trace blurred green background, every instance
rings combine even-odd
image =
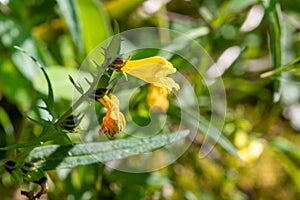
[[[196,137],[189,149],[174,163],[165,168],[151,173],[133,174],[106,169],[97,164],[86,165],[67,170],[52,170],[47,172],[49,179],[49,190],[43,199],[120,199],[124,200],[141,199],[149,200],[162,199],[179,200],[184,199],[191,200],[202,199],[206,200],[219,199],[241,200],[262,199],[300,199],[300,103],[300,76],[297,57],[300,53],[300,1],[250,0],[110,0],[104,1],[80,0],[0,0],[0,147],[27,141],[37,136],[41,127],[28,120],[27,116],[43,116],[38,108],[44,95],[41,91],[34,90],[34,81],[40,70],[33,61],[16,49],[15,45],[24,49],[47,68],[60,68],[70,74],[78,69],[82,61],[93,48],[113,34],[113,19],[118,22],[121,32],[135,28],[151,26],[187,33],[205,27],[206,33],[197,35],[195,39],[223,69],[222,78],[224,82],[227,98],[226,118],[222,133],[235,147],[240,156],[247,162],[243,162],[217,145],[208,157],[200,159],[198,154],[203,138],[202,134]],[[26,188],[28,183],[16,184],[5,170],[1,170],[0,189],[1,199],[21,199],[20,190]],[[55,103],[60,115],[70,103],[70,99],[64,97],[63,92],[56,94]],[[0,151],[0,160],[15,158],[16,151]],[[175,59],[170,61],[180,71],[184,63]],[[201,109],[203,117],[209,118],[210,110],[205,107]],[[262,77],[262,73],[276,69],[274,75]],[[195,81],[195,87],[202,87],[190,74],[191,80]],[[199,88],[199,95],[208,95]]]

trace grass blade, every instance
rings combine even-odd
[[[261,2],[266,10],[266,15],[268,23],[268,26],[270,38],[270,47],[272,56],[273,64],[273,69],[276,70],[281,66],[281,42],[280,40],[281,36],[281,32],[278,14],[276,7],[276,0],[265,0]],[[274,87],[273,100],[274,102],[278,102],[280,97],[280,73],[276,73],[278,74],[274,74]]]

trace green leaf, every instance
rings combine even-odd
[[[225,24],[229,22],[228,21],[231,17],[237,13],[241,13],[243,9],[244,9],[258,2],[258,0],[242,0],[244,1],[238,0],[232,0],[230,1],[226,1],[219,6],[218,13],[215,18],[214,21],[212,21],[210,25],[214,28],[216,28]]]
[[[115,34],[112,38],[105,52],[105,55],[106,59],[112,58],[116,58],[119,57],[121,45],[121,38],[119,32],[119,26],[117,22],[115,20],[114,22],[114,34]]]
[[[51,66],[46,68],[44,73],[48,74],[49,81],[52,83],[53,93],[55,97],[60,97],[68,100],[72,100],[74,96],[73,96],[75,91],[78,94],[76,90],[74,90],[74,86],[70,83],[69,76],[76,77],[76,82],[81,83],[80,85],[84,87],[82,88],[87,88],[88,84],[85,82],[84,77],[89,77],[88,73],[80,72],[80,77],[78,77],[78,72],[76,69],[63,67],[64,66]],[[47,82],[44,77],[46,75],[41,73],[37,75],[33,81],[34,88],[38,91],[42,93],[47,94],[47,84],[49,88],[48,80]]]
[[[32,63],[28,58],[28,57],[21,52],[14,49],[15,45],[25,49],[28,54],[34,56],[35,61],[33,62],[39,61],[39,63],[43,63],[42,55],[47,55],[49,58],[49,52],[45,48],[41,51],[38,49],[42,47],[32,36],[30,30],[23,24],[13,19],[0,15],[0,30],[1,40],[2,44],[13,52],[13,53],[11,58],[15,65],[26,78],[31,81],[34,77],[40,70],[34,65]],[[17,34],[10,34],[14,32]]]
[[[0,124],[3,128],[5,133],[5,142],[8,144],[13,144],[15,141],[14,128],[9,116],[5,110],[1,107],[0,108]]]
[[[84,50],[83,48],[82,35],[81,30],[79,17],[78,8],[77,2],[73,0],[65,0],[63,1],[57,0],[57,3],[65,20],[71,34],[72,38],[73,41],[78,50],[79,54],[82,55]]]
[[[200,117],[199,122],[198,129],[203,133],[207,134],[212,140],[220,145],[226,150],[233,155],[238,158],[241,159],[237,152],[236,148],[232,145],[230,141],[222,134],[222,132],[212,125],[205,119],[202,117]],[[198,123],[196,121],[191,119],[194,124]]]
[[[82,94],[84,93],[84,91],[80,84],[77,84],[74,80],[70,74],[69,76],[69,80],[79,93]],[[90,84],[89,80],[86,81]]]
[[[189,131],[181,131],[181,132],[169,134],[158,135],[150,138],[140,139],[123,139],[111,141],[95,143],[81,144],[65,146],[55,145],[49,145],[35,148],[30,152],[25,161],[30,162],[35,162],[39,165],[42,165],[44,170],[48,170],[66,168],[70,168],[75,167],[81,165],[85,165],[93,163],[104,162],[120,159],[139,154],[151,151],[177,141],[189,135]]]
[[[300,161],[300,148],[288,140],[282,137],[277,137],[270,142],[271,146],[275,149],[276,154],[275,156],[276,158],[290,176],[296,187],[297,187],[298,191],[300,191],[300,175],[298,167],[294,163],[290,157],[291,157],[299,161]]]
[[[45,103],[46,103],[48,109],[47,109],[53,117],[54,109],[54,99],[52,86],[48,75],[47,74],[44,68],[42,67],[41,69],[46,80],[47,84],[48,91],[48,95],[47,99]]]
[[[91,0],[77,0],[77,4],[79,9],[79,16],[81,24],[84,43],[86,52],[90,52],[92,50],[103,41],[108,38],[111,34],[111,32],[108,19],[100,4],[95,1]]]
[[[4,59],[0,61],[1,68],[0,66],[0,79],[1,91],[2,95],[6,97],[10,102],[15,104],[16,105],[17,105],[20,110],[25,112],[26,111],[33,105],[31,105],[32,97],[32,86],[31,82],[26,79],[21,73],[13,64],[10,59]]]
[[[181,35],[176,38],[169,44],[163,48],[164,50],[159,53],[159,55],[167,59],[169,59],[173,56],[167,52],[177,52],[185,48],[189,45],[190,45],[191,41],[204,36],[208,35],[210,31],[208,27],[202,26],[203,27],[196,28],[186,32],[184,35]]]
[[[11,175],[14,181],[19,185],[23,184],[23,174],[21,170],[21,169],[18,168],[14,170],[11,172]]]
[[[25,175],[24,176],[24,180],[28,182],[38,181],[39,180],[43,177],[46,177],[45,173],[43,172],[44,171],[38,168],[32,168],[34,169],[29,169],[28,173]]]
[[[276,138],[270,142],[271,145],[278,150],[286,154],[287,154],[296,159],[299,161],[300,161],[300,148],[291,142],[286,139],[282,137],[278,137]]]
[[[268,26],[270,37],[270,47],[272,56],[273,64],[273,69],[276,70],[281,66],[281,32],[279,19],[278,14],[276,8],[276,0],[263,0],[262,3],[264,7],[266,10],[266,14],[268,22]],[[274,88],[273,101],[278,103],[280,96],[279,92],[280,88],[280,73],[278,73],[274,75]]]
[[[98,69],[102,67],[106,68],[107,67],[117,58],[120,57],[121,39],[121,37],[119,33],[119,26],[117,22],[118,21],[114,21],[114,31],[115,35],[112,37],[110,42],[106,49],[104,49],[105,60],[103,64],[102,65],[98,65]],[[101,77],[97,85],[97,88],[106,88],[108,85],[113,71],[112,69],[108,69]]]
[[[278,151],[274,151],[275,155],[274,155],[276,159],[277,159],[279,164],[284,168],[290,177],[291,179],[294,183],[296,188],[297,188],[298,192],[300,192],[300,175],[298,166],[294,163],[292,161],[289,157],[282,152]]]
[[[122,19],[123,17],[127,17],[137,8],[145,1],[143,0],[119,0],[115,1],[108,1],[104,4],[107,11],[109,15],[112,19]]]
[[[261,78],[263,78],[274,75],[275,74],[279,74],[283,72],[286,72],[292,70],[296,70],[295,65],[299,64],[300,62],[300,57],[297,57],[297,58],[284,65],[279,68],[266,72],[262,74],[261,73]]]
[[[201,133],[206,134],[208,135],[210,139],[222,146],[223,148],[236,157],[240,159],[241,159],[237,152],[235,148],[227,138],[222,135],[222,132],[215,127],[211,124],[204,118],[200,116],[197,116],[195,112],[193,111],[181,110],[181,112],[180,112],[178,107],[174,106],[173,106],[169,108],[168,113],[172,116],[176,117],[181,120],[183,120],[190,125],[198,129]],[[180,114],[182,111],[182,119],[179,118],[181,118]]]
[[[34,138],[29,141],[30,142],[14,144],[0,148],[0,150],[9,150],[18,148],[22,148],[35,147],[43,144],[46,142],[52,142],[56,144],[71,144],[72,142],[68,136],[66,131],[60,131],[55,129],[51,122],[43,121],[41,123],[43,126],[44,127],[39,137]]]
[[[258,0],[242,0],[244,1],[236,0],[233,0],[229,1],[227,9],[230,10],[231,10],[238,13],[239,12],[240,12],[244,9],[258,2]]]

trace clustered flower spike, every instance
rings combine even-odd
[[[105,117],[102,119],[102,123],[101,128],[99,131],[100,136],[101,135],[109,133],[108,134],[113,137],[115,134],[120,132],[124,129],[126,125],[126,121],[124,115],[119,110],[119,102],[118,98],[111,93],[107,95],[105,95],[101,98],[97,99],[107,110]]]
[[[167,76],[176,72],[176,70],[171,63],[162,57],[157,56],[147,58],[138,60],[130,60],[130,57],[125,60],[118,58],[113,61],[109,67],[114,70],[118,72],[122,72],[136,77],[150,84],[150,90],[147,99],[148,104],[151,110],[155,112],[164,112],[169,108],[169,103],[167,98],[167,94],[171,93],[172,89],[179,90],[180,86],[171,78],[167,77]],[[102,121],[101,129],[99,130],[99,134],[102,135],[107,133],[111,136],[113,136],[117,133],[121,132],[125,128],[126,122],[124,115],[119,111],[119,101],[116,96],[111,93],[107,95],[105,90],[105,92],[101,92],[101,95],[94,95],[97,101],[99,101],[107,110],[106,114]]]

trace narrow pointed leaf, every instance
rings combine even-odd
[[[300,63],[300,57],[297,57],[297,58],[293,60],[279,68],[266,72],[262,74],[261,73],[261,78],[263,78],[271,76],[275,74],[279,74],[283,72],[285,72],[296,69],[295,66],[296,65]]]
[[[114,34],[115,34],[112,38],[110,42],[110,43],[105,51],[105,57],[109,59],[112,58],[114,59],[118,57],[120,52],[121,42],[121,38],[119,32],[119,26],[117,22],[115,20],[114,23]]]
[[[273,69],[276,70],[281,66],[281,32],[278,14],[277,12],[276,5],[277,5],[276,0],[263,0],[262,3],[264,7],[266,10],[266,14],[268,22],[268,26],[270,38],[270,47],[272,56],[273,64]],[[279,101],[280,95],[279,97],[280,83],[280,73],[278,73],[274,75],[274,88],[273,101],[275,102]]]
[[[84,92],[84,91],[81,85],[76,83],[75,82],[71,75],[69,75],[69,79],[70,81],[79,93],[83,94]]]
[[[65,20],[71,34],[72,38],[73,41],[80,55],[83,54],[83,49],[82,34],[80,24],[78,9],[77,1],[71,0],[65,0],[63,1],[57,0],[57,3],[60,9],[64,19]]]
[[[47,83],[48,89],[48,95],[46,103],[48,110],[53,117],[54,115],[53,116],[54,109],[54,100],[53,89],[51,83],[51,82],[47,73],[43,67],[41,69],[43,73]]]
[[[232,145],[230,141],[225,137],[224,136],[221,131],[208,122],[205,118],[196,116],[196,114],[192,111],[186,111],[181,110],[182,114],[182,119],[187,123],[192,126],[196,128],[197,127],[200,132],[204,134],[207,134],[209,138],[220,145],[226,150],[233,155],[238,158],[241,159],[237,152],[236,148]],[[171,116],[178,117],[179,119],[181,118],[179,108],[175,106],[172,107],[168,109]]]
[[[75,167],[81,165],[85,165],[93,163],[104,162],[120,159],[139,154],[148,152],[164,146],[168,144],[173,143],[189,135],[189,131],[181,131],[181,132],[169,134],[158,135],[153,137],[142,139],[123,139],[111,141],[95,143],[81,144],[64,146],[56,145],[50,145],[34,148],[29,154],[25,160],[28,162],[35,162],[39,165],[43,166],[43,170],[48,170],[64,168],[70,168]]]
[[[20,51],[26,55],[35,62],[40,69],[41,69],[46,80],[47,85],[48,89],[48,96],[46,100],[45,101],[46,104],[48,109],[48,112],[53,116],[54,109],[53,104],[54,106],[54,100],[53,89],[51,83],[51,82],[47,73],[44,68],[38,61],[35,57],[31,55],[25,50],[20,47],[16,46],[13,47]]]

